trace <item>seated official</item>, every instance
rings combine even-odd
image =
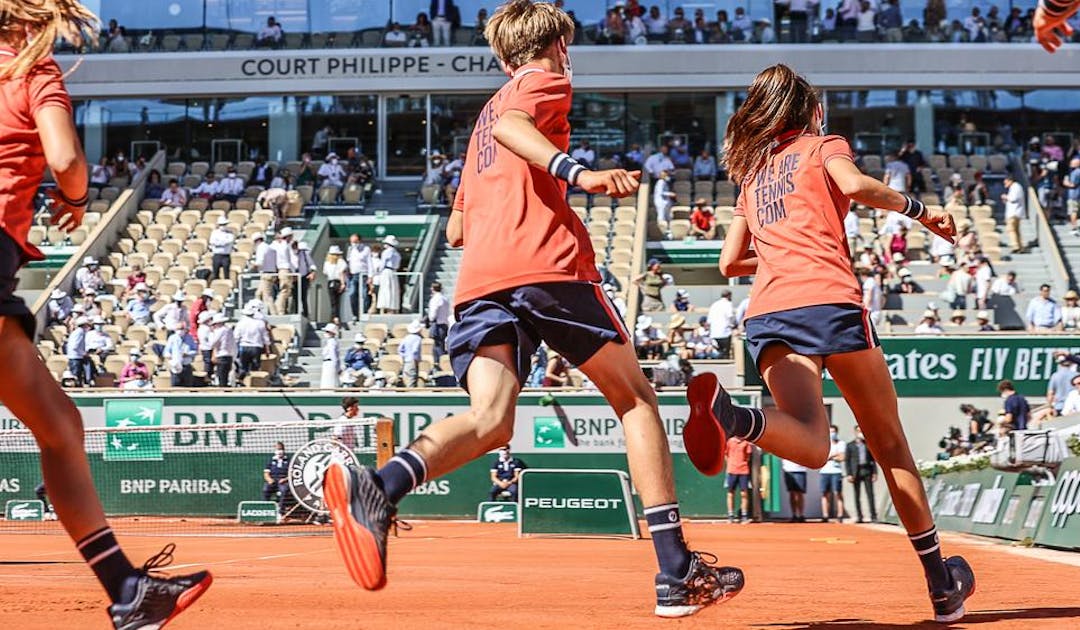
[[[518,483],[521,472],[527,467],[520,459],[512,457],[509,446],[504,446],[499,449],[497,458],[493,463],[491,470],[492,487],[490,493],[490,500],[494,501],[504,494],[508,495],[508,500],[516,502],[518,497]]]
[[[263,500],[268,501],[277,501],[279,506],[279,516],[284,515],[284,508],[290,494],[288,484],[288,470],[290,459],[286,453],[283,442],[276,442],[275,447],[275,452],[264,470]]]

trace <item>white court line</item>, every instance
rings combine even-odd
[[[323,549],[304,552],[270,555],[254,557],[229,559],[221,561],[170,565],[166,569],[171,572],[178,569],[195,568],[224,565],[245,562],[274,560],[283,558],[310,555],[334,550],[329,547],[327,549]]]

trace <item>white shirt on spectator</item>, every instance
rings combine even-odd
[[[234,235],[224,226],[215,228],[210,235],[209,242],[212,254],[231,254],[236,239]]]
[[[432,324],[448,324],[449,320],[449,301],[442,292],[433,292],[429,300],[427,311],[427,317]]]
[[[657,211],[657,219],[668,224],[671,220],[671,209],[674,203],[670,190],[670,186],[667,180],[663,179],[657,179],[655,183],[653,192],[654,196],[653,201],[655,207]]]
[[[900,232],[901,227],[910,229],[914,223],[912,219],[899,212],[887,212],[885,219],[878,233],[883,236],[887,235],[891,236]]]
[[[652,35],[665,35],[667,31],[667,19],[661,15],[654,19],[648,15],[645,15],[642,19],[646,27],[648,33]]]
[[[361,244],[349,244],[347,252],[348,270],[351,275],[362,274],[370,274],[371,271],[370,266],[371,250],[367,245]]]
[[[236,324],[234,332],[237,344],[241,347],[253,347],[264,348],[270,344],[269,334],[264,322],[249,316],[243,316]]]
[[[276,254],[277,266],[277,271],[295,271],[294,258],[290,243],[284,239],[277,239],[270,246]]]
[[[859,218],[858,215],[853,211],[849,211],[844,220],[845,233],[848,239],[854,239],[860,236]]]
[[[1080,390],[1072,389],[1068,394],[1065,399],[1061,414],[1063,416],[1080,413]]]
[[[994,295],[1013,296],[1019,293],[1018,287],[1010,283],[1006,277],[998,277],[993,282],[990,289],[990,293]]]
[[[85,349],[89,352],[110,352],[115,348],[115,344],[109,335],[103,331],[93,328],[86,333]]]
[[[343,274],[347,271],[348,266],[345,261],[339,258],[336,262],[332,262],[329,260],[324,261],[323,270],[323,274],[330,280],[341,280]]]
[[[197,195],[213,196],[219,193],[219,186],[217,181],[213,180],[205,180],[192,190],[193,193]]]
[[[722,297],[711,305],[708,313],[707,318],[712,338],[717,339],[728,338],[732,336],[733,330],[737,325],[734,308],[730,299]]]
[[[927,335],[940,335],[944,334],[944,330],[936,323],[921,322],[914,330],[914,334]]]
[[[888,185],[892,190],[903,193],[907,193],[907,179],[911,174],[910,169],[906,163],[898,159],[890,162],[886,165],[885,170],[889,177]]]
[[[324,185],[331,186],[342,187],[344,184],[345,173],[340,164],[332,160],[323,164],[318,171],[318,176],[325,178]]]
[[[825,464],[820,470],[821,473],[828,474],[843,474],[843,467],[841,462],[834,459],[837,455],[843,455],[846,451],[846,443],[842,440],[830,441],[829,452],[829,458]]]
[[[946,256],[953,256],[955,252],[955,247],[952,242],[937,235],[933,235],[933,239],[930,246],[930,253],[932,257],[939,258]]]
[[[864,296],[864,305],[870,313],[872,319],[876,321],[878,312],[879,314],[884,307],[885,301],[882,288],[872,275],[866,279],[862,285],[862,289]]]
[[[239,196],[243,194],[245,187],[244,180],[234,173],[228,175],[218,183],[218,193],[224,195],[232,195]]]
[[[268,25],[263,27],[258,34],[258,40],[265,40],[270,39],[276,41],[280,40],[282,36],[282,30],[279,24],[275,24],[272,26]]]
[[[653,179],[659,178],[661,171],[674,171],[674,166],[669,156],[657,151],[648,157],[645,162],[644,168]]]
[[[198,324],[196,339],[197,337],[198,346],[200,351],[210,351],[212,348],[212,341],[213,331],[209,323]]]
[[[978,300],[985,300],[989,294],[991,283],[993,280],[993,272],[990,266],[986,265],[980,265],[974,277],[975,281],[975,292]]]
[[[218,358],[228,356],[232,357],[237,355],[237,344],[235,335],[232,329],[228,325],[223,325],[212,331],[210,339],[210,347],[214,354]]]
[[[188,318],[188,314],[187,309],[180,303],[175,301],[171,301],[159,309],[153,316],[153,320],[155,324],[159,329],[172,330],[177,322],[187,322]]]
[[[572,152],[571,157],[576,160],[591,168],[595,165],[595,152],[593,149],[580,146]]]
[[[163,205],[183,208],[187,202],[187,194],[183,189],[178,187],[175,191],[170,188],[165,189],[162,194],[160,200]]]
[[[1006,195],[1004,214],[1005,218],[1023,218],[1026,214],[1024,206],[1024,193],[1022,185],[1018,182],[1014,181],[1008,188]]]

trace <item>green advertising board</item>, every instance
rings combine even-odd
[[[8,521],[41,521],[45,520],[45,508],[43,502],[39,500],[10,500],[5,503],[4,519]]]
[[[514,502],[486,501],[478,503],[477,514],[477,521],[483,523],[514,523],[518,522],[519,504]]]
[[[519,534],[627,536],[636,538],[640,536],[628,475],[619,470],[529,469],[522,472],[519,484],[520,496]]]
[[[161,426],[163,417],[164,403],[162,399],[109,399],[105,401],[105,427],[110,428],[129,428],[142,429]],[[112,432],[105,443],[104,460],[150,461],[162,459],[161,433],[152,431]]]
[[[1036,543],[1057,548],[1074,549],[1080,548],[1080,458],[1068,458],[1059,468],[1053,490],[1048,492],[1043,511],[1035,538]]]
[[[902,397],[930,397],[997,396],[996,385],[1001,380],[1011,380],[1019,393],[1029,396],[1045,396],[1047,381],[1056,368],[1052,352],[1060,350],[1076,353],[1080,350],[1076,336],[1037,336],[1017,335],[965,336],[900,337],[881,337],[881,345],[898,394]],[[746,385],[763,386],[762,380],[747,352]],[[826,397],[835,397],[841,394],[826,372],[823,392]]]
[[[237,506],[237,521],[241,523],[252,523],[257,524],[276,523],[278,515],[278,504],[271,501],[240,501]]]

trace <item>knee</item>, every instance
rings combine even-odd
[[[490,450],[507,443],[512,439],[514,416],[512,411],[507,414],[491,409],[473,411],[472,415],[474,422],[474,429],[478,442],[484,445],[486,450]]]
[[[658,404],[656,393],[643,377],[639,383],[626,388],[624,392],[609,398],[609,402],[620,420],[629,412],[637,408],[644,407],[655,409]]]
[[[829,448],[827,441],[810,445],[810,450],[801,457],[794,460],[798,463],[812,469],[820,469],[828,462]]]
[[[42,451],[59,451],[64,452],[72,450],[84,450],[84,432],[81,417],[73,405],[69,408],[65,408],[59,413],[53,415],[51,420],[43,426],[45,430],[40,434],[36,436]]]

